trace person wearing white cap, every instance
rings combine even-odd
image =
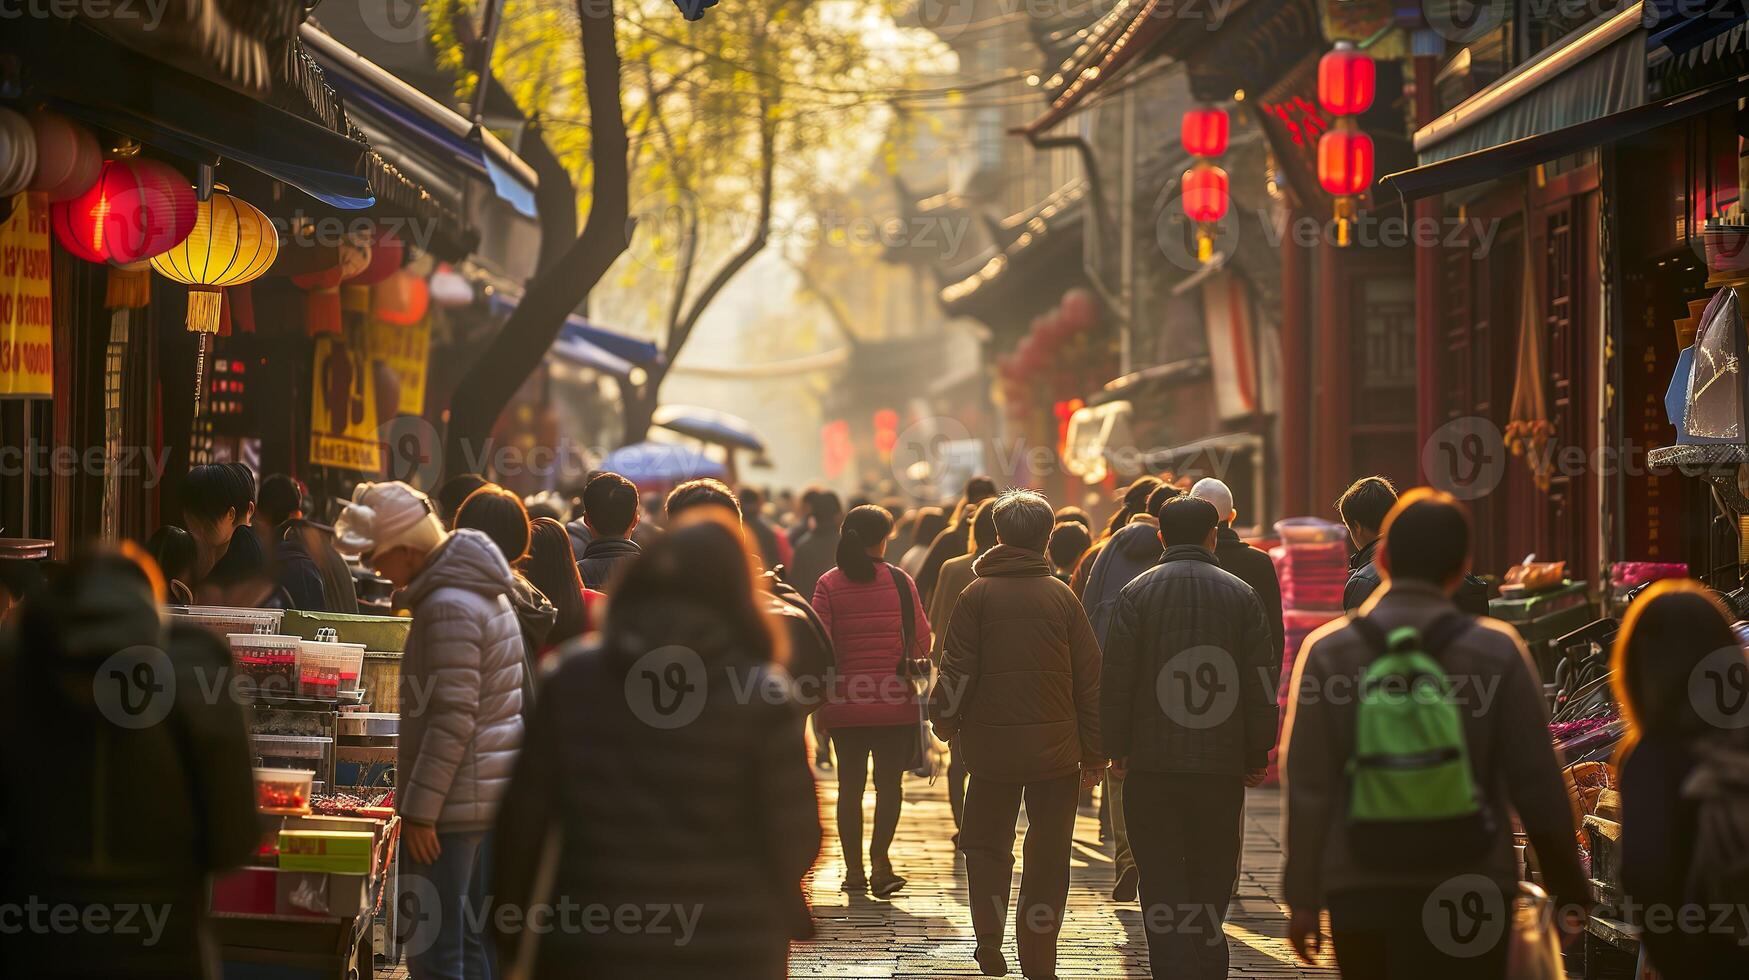
[[[1280,584],[1273,561],[1267,553],[1243,541],[1232,527],[1237,515],[1231,488],[1220,479],[1208,476],[1194,484],[1189,495],[1213,504],[1220,518],[1215,549],[1215,554],[1222,567],[1252,587],[1262,604],[1272,639],[1274,655],[1278,658],[1283,655],[1284,629]]]
[[[508,599],[513,575],[503,555],[485,534],[472,528],[446,532],[427,496],[404,482],[360,484],[335,527],[340,549],[355,554],[396,586],[413,616],[401,664],[397,807],[401,819],[401,923],[433,932],[409,949],[409,971],[413,979],[492,977],[492,949],[463,907],[470,897],[483,894],[489,861],[489,833],[523,740],[523,642],[520,624]]]

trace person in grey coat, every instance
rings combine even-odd
[[[499,548],[480,530],[460,529],[446,535],[424,494],[403,483],[362,484],[339,524],[342,540],[364,552],[367,563],[398,587],[413,616],[401,667],[397,808],[402,820],[400,917],[413,980],[492,977],[491,948],[475,926],[489,868],[489,834],[523,740],[524,657],[521,625],[508,597],[514,577]],[[463,914],[468,902],[476,905],[476,915]]]

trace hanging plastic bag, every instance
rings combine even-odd
[[[1686,428],[1691,435],[1705,438],[1743,440],[1743,392],[1742,388],[1743,322],[1735,290],[1727,288],[1720,290],[1702,314],[1694,345],[1694,360],[1690,376],[1686,407]]]

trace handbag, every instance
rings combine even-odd
[[[1551,900],[1545,891],[1535,884],[1520,881],[1518,899],[1513,906],[1510,931],[1507,980],[1564,980],[1559,937],[1551,919]]]
[[[922,690],[927,691],[931,664],[926,658],[920,659],[912,656],[916,635],[913,594],[903,573],[895,566],[887,564],[888,571],[899,597],[901,612],[901,628],[902,644],[897,672],[910,683],[914,699],[918,707],[918,729],[908,769],[913,775],[933,779],[935,774],[931,751],[933,738],[929,727],[927,698],[919,691],[916,681],[923,680]]]

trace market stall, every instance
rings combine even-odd
[[[411,620],[403,618],[196,606],[172,608],[172,616],[223,636],[231,650],[235,673],[226,688],[250,709],[250,745],[254,766],[261,845],[252,864],[214,882],[211,909],[226,977],[370,977],[377,965],[399,958],[394,921],[399,823],[394,808],[399,662]]]

